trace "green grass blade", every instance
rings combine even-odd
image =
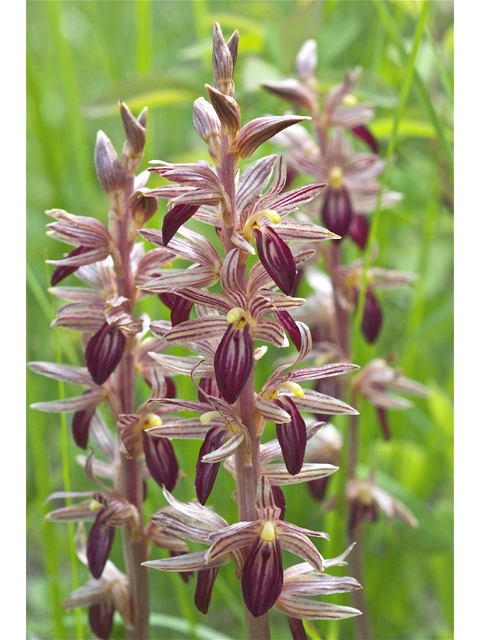
[[[410,92],[415,70],[415,61],[424,30],[429,4],[427,0],[423,5],[421,14],[418,21],[411,53],[406,66],[404,83],[401,90],[398,107],[396,111],[393,129],[385,159],[385,169],[381,179],[377,202],[367,246],[357,308],[354,320],[352,347],[352,361],[356,362],[356,353],[360,339],[361,327],[366,296],[367,275],[372,259],[373,249],[378,233],[379,218],[382,197],[397,141],[399,125],[405,110],[406,103]]]
[[[418,73],[414,68],[413,73],[413,85],[417,94],[424,106],[437,132],[439,138],[445,151],[451,169],[453,172],[453,152],[452,147],[449,143],[445,134],[443,125],[437,114],[429,93]],[[396,47],[404,63],[411,59],[404,46],[401,35],[388,7],[388,3],[383,0],[379,0],[374,3],[384,27],[390,38]],[[425,5],[429,2],[423,2],[422,16],[424,11]],[[425,23],[423,22],[423,31],[425,28]]]
[[[180,618],[157,613],[153,613],[150,617],[150,622],[152,627],[168,628],[185,634],[186,638],[192,638],[191,634],[193,630],[195,634],[194,637],[200,640],[233,640],[232,638],[205,625],[197,624],[191,625],[190,622]]]

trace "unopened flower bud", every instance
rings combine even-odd
[[[125,171],[111,142],[103,131],[99,131],[97,135],[94,157],[97,175],[103,190],[110,196],[116,195],[121,192],[124,186],[125,178]]]
[[[143,431],[142,434],[146,465],[153,479],[160,487],[164,486],[168,491],[172,491],[176,484],[179,472],[179,466],[171,442],[166,438],[156,438]]]
[[[142,120],[145,124],[141,124],[139,120],[133,116],[126,104],[120,101],[120,112],[123,124],[126,134],[126,140],[123,149],[123,160],[127,175],[134,175],[140,164],[143,157],[146,133],[145,129],[147,114],[146,108],[142,112]]]
[[[296,57],[296,67],[298,75],[301,80],[306,80],[311,77],[314,76],[317,64],[317,45],[315,40],[309,38],[302,46]]]
[[[136,230],[142,228],[154,215],[158,208],[158,200],[156,197],[148,195],[148,190],[144,189],[141,189],[134,192],[131,198],[131,212],[133,225]]]
[[[213,43],[212,58],[215,88],[227,95],[233,95],[234,91],[233,75],[234,71],[234,64],[231,50],[227,45],[224,39],[219,23],[215,20],[213,28]],[[235,54],[236,48],[233,40],[232,47]]]
[[[221,124],[216,112],[212,105],[202,97],[194,101],[194,112],[193,119],[195,128],[204,141],[208,144],[209,153],[213,160],[218,163],[221,157]]]
[[[205,86],[209,94],[213,106],[221,123],[223,131],[232,138],[235,138],[241,127],[241,115],[239,106],[233,97],[224,94],[211,87],[207,84]]]
[[[219,570],[218,566],[213,568],[206,569],[198,572],[197,581],[194,598],[195,605],[200,612],[207,614],[211,598],[213,586]]]
[[[101,576],[108,558],[113,543],[115,531],[114,527],[108,524],[111,515],[110,508],[103,507],[99,512],[91,529],[88,537],[86,550],[88,565],[90,572],[95,579],[99,579]]]

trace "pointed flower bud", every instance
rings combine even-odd
[[[212,58],[215,86],[218,90],[227,95],[233,95],[234,91],[233,77],[234,67],[232,52],[226,43],[219,23],[215,21],[213,27],[213,43]],[[236,51],[235,40],[231,44],[234,55]]]
[[[95,579],[99,579],[101,576],[108,558],[113,543],[115,531],[114,527],[107,524],[111,515],[111,510],[106,507],[101,507],[88,536],[86,552],[89,570],[92,575]]]
[[[239,322],[235,321],[227,329],[217,348],[214,359],[214,366],[217,385],[224,399],[231,404],[236,401],[247,381],[253,366],[253,347],[249,323],[244,323],[243,327],[239,328]]]
[[[206,84],[205,87],[209,94],[213,106],[217,114],[222,126],[222,130],[234,140],[241,127],[241,115],[239,106],[233,97],[224,94]]]
[[[117,326],[108,324],[106,321],[102,328],[90,338],[85,351],[85,359],[87,368],[94,381],[97,385],[102,385],[114,371],[119,363],[122,357],[126,340],[125,336]]]
[[[208,148],[210,155],[215,162],[219,161],[221,157],[221,143],[220,139],[221,133],[221,126],[220,121],[214,109],[211,104],[202,97],[194,101],[194,112],[193,119],[195,128],[204,141],[208,144]]]
[[[131,198],[131,210],[132,220],[136,229],[142,228],[154,215],[158,208],[158,202],[157,198],[148,195],[148,189],[141,189],[134,192]]]
[[[103,131],[99,131],[97,135],[94,157],[97,175],[103,190],[109,195],[115,195],[122,191],[125,179],[125,171],[111,142]]]
[[[239,133],[236,146],[236,154],[243,159],[250,157],[257,148],[263,143],[286,128],[301,121],[310,120],[310,117],[287,115],[285,116],[268,116],[256,118],[243,126]]]
[[[317,45],[315,40],[309,39],[303,44],[296,57],[296,67],[298,75],[301,80],[306,80],[315,75],[317,64]]]
[[[126,104],[121,101],[119,103],[122,121],[126,134],[126,141],[123,148],[123,158],[127,175],[134,175],[140,165],[143,155],[146,133],[145,128],[147,116],[147,109],[142,110],[142,123],[132,115]]]

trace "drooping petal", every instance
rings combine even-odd
[[[253,616],[257,617],[263,615],[274,605],[281,593],[283,582],[283,574],[281,550],[278,537],[271,541],[267,541],[258,536],[247,557],[243,568],[241,584],[244,603]]]
[[[113,624],[113,615],[115,612],[115,606],[112,600],[106,600],[105,602],[101,602],[98,604],[93,604],[88,611],[88,621],[90,628],[96,636],[102,640],[108,640],[112,634]]]
[[[204,558],[205,550],[173,557],[144,562],[142,565],[151,568],[166,571],[182,571],[201,570],[205,569],[206,564]],[[222,557],[209,564],[208,566],[219,566],[227,564],[231,560],[227,557]]]
[[[362,322],[362,331],[369,343],[373,343],[377,339],[382,323],[382,310],[375,296],[371,287],[368,287],[366,291],[366,296]]]
[[[198,610],[205,614],[209,611],[208,610],[211,598],[213,586],[219,570],[217,566],[213,568],[205,569],[198,572],[197,582],[195,590],[194,601]]]
[[[349,128],[355,136],[360,139],[364,141],[371,149],[377,155],[379,148],[378,142],[369,129],[364,125],[359,125],[357,126]]]
[[[261,230],[256,228],[252,230],[256,240],[258,254],[261,261],[266,270],[274,281],[285,294],[289,295],[295,285],[296,271],[296,264],[290,249],[286,243],[279,237],[271,227],[265,227]]]
[[[75,413],[72,420],[72,432],[75,443],[81,448],[86,449],[88,442],[90,423],[95,413],[96,407],[90,407],[76,412]],[[85,393],[92,393],[88,389]]]
[[[195,492],[200,503],[204,506],[212,490],[220,466],[220,462],[214,463],[208,463],[202,462],[203,456],[219,448],[223,444],[227,431],[222,425],[221,427],[215,426],[209,430],[201,447],[199,453],[196,466],[195,481]]]
[[[278,310],[273,313],[279,322],[287,332],[295,347],[299,351],[301,347],[301,334],[297,324],[292,317],[287,311],[282,310]]]
[[[192,217],[199,207],[199,204],[177,204],[167,212],[163,220],[162,229],[163,240],[164,246],[167,246],[179,228],[181,226]]]
[[[248,379],[253,366],[253,346],[250,334],[250,326],[247,322],[243,328],[237,328],[234,322],[228,328],[218,346],[214,360],[215,375],[218,387],[224,399],[231,404],[235,402],[243,389]]]
[[[51,286],[54,286],[60,282],[69,275],[75,272],[79,268],[76,266],[58,266],[53,272],[51,276]],[[87,252],[92,248],[84,246],[80,246],[69,253],[67,257],[77,256]]]
[[[110,509],[105,507],[100,510],[90,531],[87,542],[87,547],[86,552],[88,565],[90,572],[95,579],[99,579],[101,576],[109,555],[113,543],[115,531],[114,527],[109,525],[105,525],[111,515]]]
[[[105,382],[114,371],[121,360],[126,340],[125,336],[117,326],[108,324],[106,321],[102,328],[90,338],[85,351],[85,359],[87,368],[95,383],[101,385]]]
[[[307,481],[311,481],[326,477],[338,470],[338,467],[330,464],[310,463],[303,464],[301,471],[297,474],[293,476],[290,474],[285,465],[277,463],[275,464],[269,464],[263,468],[262,472],[269,481],[272,487],[279,485],[294,484]]]
[[[288,620],[290,631],[291,631],[293,640],[307,640],[307,635],[303,623],[301,619],[295,618],[288,616]]]
[[[173,304],[171,310],[171,318],[172,328],[183,322],[188,320],[193,303],[180,296],[174,296]]]
[[[177,460],[171,442],[165,438],[154,438],[143,431],[142,433],[144,450],[147,467],[152,477],[160,487],[165,486],[167,490],[172,491],[176,484],[178,478],[179,468]]]
[[[295,475],[300,472],[303,464],[307,439],[305,423],[294,403],[291,398],[284,397],[281,402],[283,406],[291,416],[291,421],[287,424],[277,424],[276,427],[277,436],[283,455],[286,467],[291,475]]]
[[[355,214],[349,228],[349,235],[352,240],[363,250],[365,249],[368,237],[369,228],[369,224],[368,220],[365,215],[361,214]]]

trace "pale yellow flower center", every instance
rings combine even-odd
[[[300,398],[304,398],[304,391],[302,387],[298,383],[292,381],[288,381],[284,382],[278,387],[265,393],[264,398],[269,401],[278,398],[278,389],[281,387],[285,387],[291,391],[295,397]]]
[[[249,314],[243,309],[239,307],[234,307],[227,313],[226,318],[227,322],[231,324],[235,322],[237,323],[236,327],[240,329],[244,327],[246,323],[252,324],[252,320]]]
[[[341,168],[335,165],[330,171],[329,176],[329,182],[332,188],[336,189],[340,189],[343,184],[343,172]]]
[[[273,541],[276,537],[276,533],[275,526],[274,522],[270,521],[266,521],[263,526],[260,536],[264,541]]]
[[[358,100],[354,95],[350,94],[346,94],[343,98],[342,103],[343,105],[348,106],[355,106],[358,102]]]
[[[257,212],[248,218],[244,226],[244,233],[246,237],[251,238],[251,232],[254,227],[259,229],[259,222],[263,216],[267,217],[271,222],[278,223],[281,221],[281,217],[277,212],[273,210],[265,209]]]

